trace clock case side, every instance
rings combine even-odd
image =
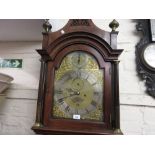
[[[47,23],[46,30],[44,27],[42,49],[36,51],[41,55],[43,63],[41,70],[39,89],[38,96],[37,112],[36,119],[36,124],[32,128],[36,133],[41,134],[57,134],[55,133],[64,134],[93,134],[121,134],[120,128],[119,101],[119,87],[118,66],[119,60],[118,62],[118,57],[123,50],[117,50],[117,38],[118,32],[113,30],[111,32],[107,32],[96,27],[92,21],[93,20],[89,20],[80,19],[76,20],[72,19],[64,27],[58,31],[54,32],[50,32],[49,23]],[[81,37],[83,42],[89,44],[89,46],[93,46],[93,48],[97,48],[97,52],[98,50],[104,58],[105,62],[110,62],[111,66],[109,70],[112,79],[111,80],[112,86],[111,90],[112,98],[112,104],[110,108],[111,114],[109,119],[111,126],[111,130],[103,129],[103,132],[99,131],[92,132],[72,131],[58,131],[58,132],[50,130],[45,124],[45,120],[50,119],[44,117],[45,112],[45,98],[46,94],[49,90],[49,87],[47,87],[47,81],[49,80],[47,76],[47,72],[49,72],[48,67],[49,62],[54,61],[58,51],[72,44],[76,45]]]

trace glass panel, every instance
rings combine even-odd
[[[103,121],[103,70],[99,69],[98,63],[94,57],[84,52],[80,51],[76,51],[69,54],[65,57],[64,58],[58,70],[57,69],[55,73],[54,90],[54,94],[53,117],[55,118],[59,118],[87,120],[92,120]]]
[[[152,67],[155,68],[155,44],[151,44],[148,46],[147,47],[144,52],[144,58],[147,64]]]

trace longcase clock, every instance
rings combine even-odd
[[[96,27],[92,20],[86,19],[72,19],[60,30],[55,32],[51,32],[52,27],[48,20],[46,20],[42,27],[44,28],[43,37],[42,49],[36,51],[41,55],[41,66],[39,90],[37,107],[36,122],[32,129],[39,134],[122,134],[120,128],[119,103],[118,62],[119,64],[118,57],[122,51],[117,49],[117,33],[116,29],[119,25],[115,19],[108,25],[112,28],[112,32],[107,32]]]

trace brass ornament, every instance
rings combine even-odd
[[[113,31],[117,31],[115,30],[119,27],[119,23],[114,19],[109,25],[109,26],[112,30]]]
[[[52,26],[49,21],[49,19],[45,19],[43,25],[43,33],[49,33],[51,30]]]
[[[122,131],[120,130],[122,129],[115,129],[114,132],[115,135],[123,135]]]
[[[40,123],[40,122],[36,122],[33,126],[35,128],[39,128],[44,126]]]

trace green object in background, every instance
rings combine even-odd
[[[22,61],[24,60],[20,59],[0,59],[0,68],[22,68]]]

